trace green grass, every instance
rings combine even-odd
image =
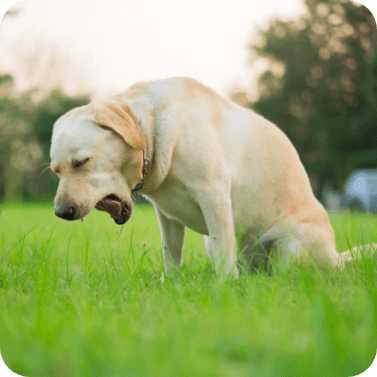
[[[137,207],[131,220],[122,227],[116,226],[107,214],[95,211],[82,222],[67,222],[54,218],[52,205],[5,205],[0,216],[0,346],[3,359],[13,371],[26,376],[175,376],[264,376],[350,376],[360,374],[369,367],[375,356],[377,344],[376,330],[377,314],[377,260],[365,257],[351,269],[341,272],[337,270],[306,270],[297,267],[286,271],[276,271],[271,277],[265,273],[242,273],[238,281],[230,281],[220,284],[205,254],[202,237],[188,230],[184,251],[184,266],[162,285],[160,280],[162,268],[159,231],[153,208],[146,206]],[[331,220],[336,233],[338,251],[377,240],[377,218],[373,216],[332,215]]]

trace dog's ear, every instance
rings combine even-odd
[[[146,143],[145,138],[141,131],[136,118],[129,106],[113,100],[108,100],[106,101],[97,101],[92,103],[94,110],[94,122],[103,128],[107,128],[112,130],[122,137],[126,143],[137,150],[142,150],[146,149]]]

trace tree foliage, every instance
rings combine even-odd
[[[250,47],[255,56],[267,59],[270,63],[269,68],[260,77],[258,83],[259,99],[248,105],[280,127],[293,142],[312,180],[318,182],[316,193],[318,195],[323,184],[327,183],[340,190],[347,175],[357,168],[377,168],[377,114],[376,110],[377,80],[377,61],[376,24],[372,14],[365,7],[351,1],[343,0],[306,0],[307,13],[295,21],[272,20],[266,30],[259,30],[259,43],[253,43]]]
[[[33,91],[18,94],[14,91],[12,75],[0,75],[0,199],[9,201],[38,200],[50,198],[54,187],[54,177],[47,171],[42,174],[43,169],[47,167],[49,162],[49,151],[53,124],[58,118],[72,108],[86,104],[91,101],[89,96],[70,97],[57,89],[52,91],[46,98],[39,102],[33,101]]]

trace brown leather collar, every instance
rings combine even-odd
[[[148,158],[145,158],[145,150],[143,150],[143,162],[142,173],[143,177],[141,181],[132,189],[131,194],[132,197],[135,201],[135,196],[134,198],[135,193],[141,189],[142,189],[144,185],[144,181],[147,174],[149,170],[149,167],[150,163]]]

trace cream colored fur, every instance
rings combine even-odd
[[[305,170],[293,145],[279,128],[259,115],[222,97],[193,79],[185,78],[173,78],[134,85],[122,95],[114,97],[109,101],[100,101],[71,111],[55,123],[51,151],[51,168],[59,173],[60,181],[55,204],[72,203],[79,208],[79,218],[85,217],[104,196],[114,194],[131,207],[131,191],[141,179],[142,155],[141,150],[146,145],[145,153],[151,164],[144,187],[140,192],[153,202],[160,228],[165,269],[168,273],[172,265],[180,266],[186,226],[203,234],[207,251],[221,276],[237,275],[236,259],[236,231],[243,230],[240,245],[247,262],[256,265],[257,255],[261,248],[278,249],[284,264],[295,258],[314,259],[327,262],[334,267],[350,256],[341,259],[335,249],[334,233],[325,210],[314,196]],[[74,169],[72,163],[87,158],[91,158],[83,167]],[[115,125],[104,124],[103,119],[114,119]],[[128,112],[124,115],[113,109],[118,106]]]

